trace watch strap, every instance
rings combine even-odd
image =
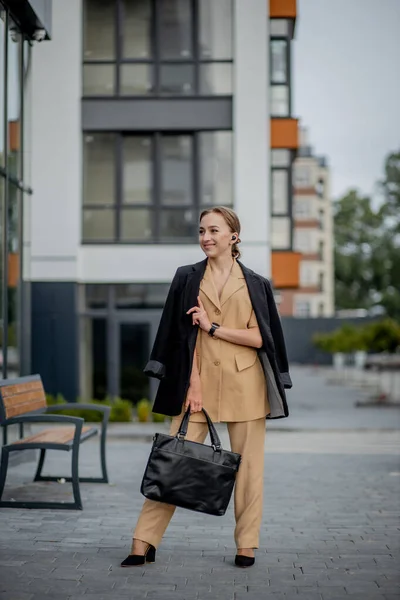
[[[208,333],[211,337],[213,337],[216,329],[217,329],[221,326],[218,324],[213,322],[211,325],[211,327]]]

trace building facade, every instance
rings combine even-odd
[[[47,0],[14,2],[2,0],[0,4],[0,288],[1,345],[0,350],[1,377],[10,378],[30,369],[30,320],[29,287],[24,284],[22,274],[24,267],[24,241],[23,236],[24,222],[27,222],[32,198],[30,153],[31,149],[30,125],[31,121],[31,100],[30,91],[32,51],[35,40],[42,41],[49,39],[51,32],[51,2]]]
[[[178,266],[203,259],[197,243],[198,214],[204,208],[219,204],[232,206],[241,217],[243,262],[269,278],[273,270],[275,249],[292,263],[294,241],[291,234],[292,202],[276,193],[271,207],[271,155],[275,168],[285,171],[288,192],[291,166],[298,143],[297,120],[290,117],[290,46],[296,14],[296,1],[235,0],[53,0],[52,43],[37,45],[32,53],[31,114],[31,176],[32,200],[25,224],[24,280],[29,290],[31,311],[29,371],[41,373],[47,392],[61,393],[70,400],[120,396],[134,401],[155,394],[154,383],[143,376],[142,369],[150,351],[169,284]],[[281,174],[274,184],[276,190],[284,188]]]
[[[334,298],[333,217],[329,181],[329,169],[326,159],[315,154],[307,139],[307,132],[303,129],[300,136],[301,142],[297,157],[294,163],[293,180],[294,249],[301,254],[300,265],[300,275],[299,288],[292,290],[285,290],[281,295],[280,311],[283,316],[308,317],[332,317],[334,313]]]

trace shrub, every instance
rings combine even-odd
[[[356,327],[350,324],[346,324],[330,333],[324,334],[315,334],[313,337],[313,343],[320,349],[326,352],[334,353],[338,352],[349,353],[362,350],[370,352],[384,352],[393,353],[400,348],[400,325],[392,319],[384,319],[379,321],[373,322],[360,327]]]
[[[133,412],[132,405],[130,401],[121,399],[117,397],[111,406],[110,421],[113,422],[132,422]]]
[[[148,399],[142,398],[137,404],[136,409],[139,422],[145,422],[149,421],[149,419],[151,412],[151,405]]]
[[[313,337],[313,343],[320,349],[326,352],[332,353],[336,353],[340,352],[345,353],[351,353],[360,350],[366,350],[366,344],[361,329],[346,323],[342,327],[337,329],[332,332],[324,334],[315,334]]]
[[[161,423],[166,421],[166,416],[162,414],[154,413],[153,412],[152,417],[153,422]]]
[[[385,352],[393,354],[400,348],[400,324],[390,318],[368,324],[364,329],[364,338],[369,351],[378,353]]]
[[[118,398],[114,400],[108,398],[104,401],[90,400],[83,403],[88,404],[93,404],[106,405],[111,407],[110,416],[110,422],[132,422],[132,406],[129,401]],[[80,402],[77,398],[76,408],[59,411],[56,414],[60,414],[80,417],[89,422],[101,422],[103,417],[102,413],[95,410],[85,409],[79,407]],[[49,406],[66,403],[65,399],[60,394],[55,398],[50,395],[46,395],[47,402]]]

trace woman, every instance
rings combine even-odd
[[[239,262],[240,222],[235,212],[222,206],[203,211],[200,218],[199,243],[207,258],[200,263],[178,268],[169,292],[150,359],[145,371],[148,375],[161,379],[153,410],[173,417],[170,433],[176,435],[186,408],[190,407],[190,418],[187,439],[203,443],[209,431],[201,408],[206,408],[213,422],[227,422],[232,451],[241,454],[242,459],[235,486],[235,540],[237,548],[236,566],[247,567],[255,564],[254,549],[258,548],[262,511],[265,423],[265,418],[278,418],[288,416],[284,387],[290,388],[291,384],[282,329],[269,282],[246,267]],[[154,562],[156,550],[175,510],[174,506],[146,499],[134,532],[131,554],[120,564],[124,567],[142,565],[146,562]]]

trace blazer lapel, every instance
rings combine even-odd
[[[193,271],[189,274],[187,278],[186,283],[184,290],[184,300],[183,304],[185,312],[198,304],[197,298],[199,294],[200,284],[204,274],[206,267],[207,263],[207,259],[200,262],[193,265]]]

